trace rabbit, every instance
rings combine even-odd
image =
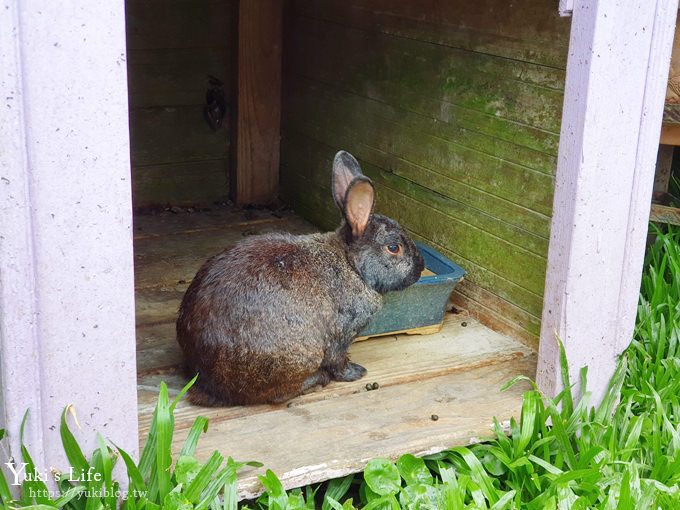
[[[356,158],[342,150],[335,155],[332,172],[332,196],[344,217],[337,231],[296,236],[286,233],[270,233],[246,238],[208,260],[199,270],[186,292],[180,307],[176,327],[177,337],[190,375],[200,374],[189,392],[189,400],[196,405],[213,406],[281,403],[334,381],[354,381],[366,375],[366,368],[348,360],[347,350],[355,337],[381,307],[383,293],[404,289],[418,280],[424,266],[423,258],[414,243],[395,220],[373,213],[374,191],[372,181],[363,175]]]

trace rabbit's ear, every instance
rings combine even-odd
[[[332,183],[333,197],[337,206],[344,212],[345,210],[345,202],[348,190],[356,179],[360,178],[367,179],[362,173],[358,162],[352,155],[344,151],[340,151],[334,156],[332,175]]]
[[[336,204],[341,210],[352,228],[353,236],[358,237],[362,235],[372,212],[374,196],[372,181],[362,174],[359,164],[352,155],[344,151],[339,151],[335,156],[333,166],[333,197]]]
[[[358,179],[354,181],[347,192],[345,212],[346,218],[352,229],[352,234],[355,239],[361,237],[369,221],[374,202],[374,190],[371,181],[364,177],[363,179]]]

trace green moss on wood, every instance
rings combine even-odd
[[[377,211],[395,217],[417,238],[429,243],[468,270],[468,279],[482,289],[482,294],[469,297],[497,313],[535,339],[540,331],[540,319],[564,84],[568,26],[541,2],[530,2],[531,8],[518,9],[508,4],[499,4],[497,16],[480,14],[463,1],[439,6],[448,21],[442,21],[422,6],[422,16],[413,16],[412,4],[398,3],[377,7],[374,0],[350,2],[294,0],[289,21],[282,124],[282,193],[302,214],[327,228],[336,227],[339,216],[330,197],[329,173],[332,155],[341,148],[354,152],[377,187]],[[498,23],[499,17],[524,21],[520,23]],[[460,26],[453,12],[461,12]]]

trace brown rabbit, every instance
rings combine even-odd
[[[372,182],[362,174],[358,162],[348,153],[340,150],[334,158],[332,182],[333,198],[345,217],[335,232],[296,236],[284,233],[273,233],[247,238],[210,259],[201,267],[184,296],[177,323],[177,339],[183,351],[190,374],[200,376],[189,394],[192,403],[203,405],[227,405],[283,402],[330,381],[354,381],[367,373],[363,367],[348,360],[347,351],[355,336],[381,307],[381,293],[403,289],[417,281],[424,266],[421,254],[406,233],[394,220],[372,213],[374,194]]]

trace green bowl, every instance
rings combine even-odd
[[[465,270],[425,243],[415,242],[425,261],[425,268],[435,274],[421,277],[416,283],[402,291],[389,292],[383,296],[383,305],[380,311],[372,318],[370,322],[356,337],[360,338],[405,332],[410,333],[425,333],[438,331],[442,325],[447,302],[453,289],[464,278]]]

